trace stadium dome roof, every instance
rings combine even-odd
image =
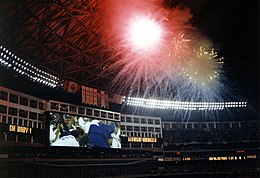
[[[99,17],[97,10],[101,4],[99,0],[90,0],[86,1],[76,0],[50,0],[34,1],[11,0],[2,2],[0,8],[0,35],[1,43],[17,55],[43,70],[62,79],[72,80],[81,84],[98,86],[102,88],[106,86],[109,81],[109,76],[102,76],[101,72],[105,64],[104,60],[107,54],[99,41],[100,36],[97,34]]]

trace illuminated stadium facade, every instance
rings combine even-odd
[[[240,90],[224,76],[230,61],[224,64],[225,53],[216,53],[210,40],[197,29],[193,27],[193,13],[199,9],[194,3],[167,0],[159,1],[126,1],[114,0],[109,3],[103,0],[76,1],[72,0],[34,1],[9,0],[0,3],[0,154],[0,177],[40,177],[44,176],[65,177],[143,177],[151,176],[202,177],[212,176],[219,177],[229,176],[236,177],[242,176],[255,177],[259,176],[259,144],[260,140],[259,127],[258,95],[252,97],[250,92]],[[204,5],[210,6],[209,0],[203,0]],[[185,5],[195,6],[192,12]],[[139,32],[139,24],[143,30]]]

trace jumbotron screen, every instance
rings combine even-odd
[[[111,121],[78,116],[59,113],[55,113],[51,112],[49,115],[50,117],[50,121],[49,140],[50,146],[74,147],[102,148],[121,148],[120,133],[120,123],[118,122]]]

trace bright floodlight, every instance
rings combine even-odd
[[[127,105],[134,106],[149,108],[166,109],[185,110],[223,110],[227,108],[234,108],[243,107],[247,107],[247,102],[199,102],[192,102],[174,101],[164,100],[150,99],[138,98],[132,97],[128,97],[124,100],[126,101]]]
[[[145,17],[134,17],[130,22],[128,31],[129,37],[129,39],[128,39],[134,49],[141,50],[150,50],[155,48],[159,43],[161,39],[162,33],[161,35],[162,31],[160,25],[153,20]]]

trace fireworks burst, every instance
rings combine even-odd
[[[131,47],[135,52],[139,51],[142,53],[152,53],[157,47],[160,43],[162,35],[162,30],[159,24],[153,19],[146,18],[145,16],[136,16],[131,19],[129,23],[128,32],[126,33],[128,37],[127,40]]]
[[[186,68],[183,68],[184,74],[192,83],[200,85],[203,87],[209,88],[209,84],[210,85],[215,81],[219,79],[220,75],[220,71],[221,67],[223,58],[218,58],[217,54],[213,49],[209,51],[206,49],[200,46],[199,50],[194,50],[194,54],[191,60],[190,59]]]
[[[164,27],[165,19],[160,12],[159,8],[154,5],[151,1],[113,1],[108,4],[103,6],[107,8],[101,12],[104,14],[104,27],[102,31],[102,42],[110,49],[113,54],[111,58],[108,59],[109,66],[105,72],[117,71],[117,74],[113,81],[113,88],[120,88],[125,91],[129,91],[132,93],[143,93],[149,90],[159,83],[164,74],[167,65],[165,61],[165,54],[164,50],[166,42],[166,35]]]
[[[163,96],[174,99],[178,98],[181,100],[217,100],[221,98],[219,88],[223,88],[220,79],[222,59],[218,57],[216,52],[211,48],[211,43],[196,30],[189,22],[192,15],[188,8],[165,9],[151,1],[140,1],[136,0],[128,1],[115,0],[113,1],[105,2],[102,12],[104,16],[103,27],[101,31],[102,43],[109,48],[113,55],[108,59],[109,67],[103,72],[109,72],[113,71],[116,75],[113,81],[113,88],[118,90],[120,88],[125,94],[127,90],[129,95],[143,97],[156,97]]]

